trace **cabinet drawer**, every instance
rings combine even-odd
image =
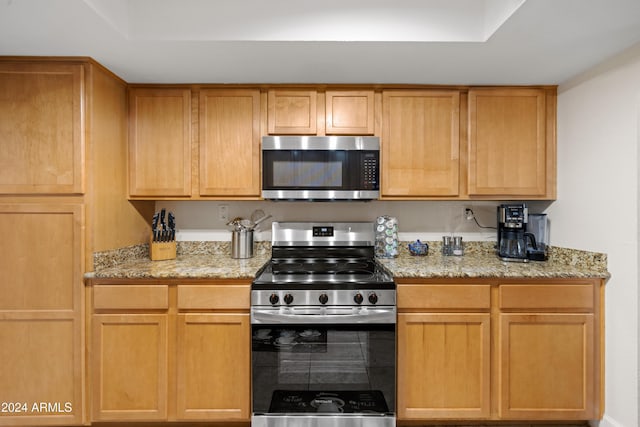
[[[511,309],[574,309],[593,310],[594,306],[594,301],[593,286],[589,284],[566,285],[562,284],[543,284],[539,285],[500,285],[499,298],[500,309],[506,310]]]
[[[164,285],[101,285],[93,287],[94,299],[94,310],[107,309],[168,309],[168,286]]]
[[[250,306],[250,285],[178,285],[178,309],[205,309],[233,309],[248,310]]]
[[[490,285],[459,285],[455,284],[437,285],[410,284],[406,285],[398,285],[397,290],[397,303],[398,309],[422,309],[427,310],[456,309],[489,310],[490,306]]]

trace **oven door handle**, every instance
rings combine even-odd
[[[269,309],[251,308],[251,324],[367,324],[396,324],[396,307],[377,308],[373,309],[369,308],[354,310],[350,308],[339,308],[311,307],[313,308],[288,309],[284,310],[278,309]]]

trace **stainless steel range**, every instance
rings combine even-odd
[[[356,426],[391,427],[395,425],[396,319],[395,284],[389,272],[376,262],[374,255],[375,225],[367,222],[331,223],[274,222],[272,228],[272,259],[257,275],[252,285],[251,302],[252,349],[252,423],[254,427],[299,426],[328,427]]]

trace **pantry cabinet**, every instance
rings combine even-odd
[[[469,196],[483,196],[521,198],[555,198],[555,90],[548,94],[546,90],[533,88],[484,88],[469,90],[468,147],[468,188]]]
[[[133,197],[149,197],[158,196],[189,197],[192,191],[191,176],[192,172],[191,123],[191,89],[155,88],[132,88],[129,93],[129,194]]]
[[[0,287],[0,402],[21,403],[20,410],[0,411],[0,425],[83,425],[87,420],[86,372],[83,275],[93,269],[93,253],[144,242],[148,236],[148,226],[140,213],[146,211],[144,206],[132,207],[126,199],[126,84],[96,63],[87,58],[51,59],[2,57],[0,64],[0,139],[3,145],[0,155],[0,228],[5,249],[0,264],[3,277]]]
[[[196,281],[195,285],[186,281],[165,281],[161,283],[132,280],[127,282],[94,283],[92,287],[91,318],[93,335],[90,348],[93,401],[92,420],[97,421],[250,421],[250,359],[249,284],[245,281]]]
[[[381,197],[387,199],[424,199],[432,197],[457,197],[459,193],[459,182],[460,154],[459,148],[460,104],[460,95],[458,90],[383,90],[383,112],[381,150]]]
[[[602,281],[598,279],[540,279],[536,280],[458,279],[400,279],[398,285],[398,422],[443,420],[548,421],[587,420],[602,418],[603,358]]]
[[[84,168],[84,146],[83,97],[85,93],[84,69],[81,63],[65,63],[10,61],[0,61],[0,139],[4,148],[0,151],[0,194],[80,194],[85,191]]]
[[[235,89],[231,90],[215,89],[202,89],[199,94],[200,135],[199,140],[199,196],[227,196],[231,197],[246,196],[259,197],[261,177],[260,158],[260,143],[261,139],[260,122],[260,92],[256,89]]]

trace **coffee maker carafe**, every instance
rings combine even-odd
[[[503,204],[497,207],[497,215],[498,229],[497,233],[498,249],[498,256],[504,261],[529,262],[527,247],[537,248],[535,238],[531,233],[527,233],[526,230],[528,219],[528,209],[525,204]]]

